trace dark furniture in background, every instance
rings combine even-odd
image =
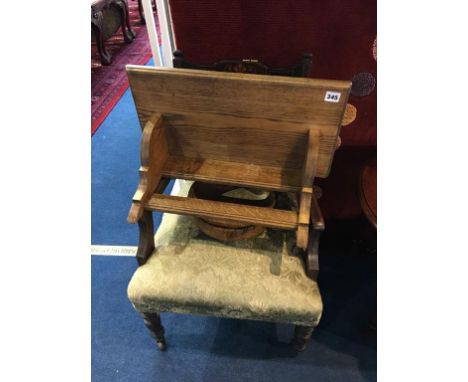
[[[144,12],[142,4],[142,0],[137,0],[138,2],[138,7],[140,18],[140,20],[142,24],[146,24]],[[155,0],[153,0],[152,3],[153,11],[156,9]]]
[[[186,59],[183,52],[177,49],[173,54],[173,65],[177,68],[181,68],[207,70],[245,73],[287,76],[300,77],[309,77],[312,69],[312,61],[313,57],[311,53],[304,53],[300,62],[299,63],[288,68],[273,68],[268,66],[256,59],[224,59],[212,64],[205,64],[194,63]]]
[[[377,157],[372,157],[364,167],[363,167],[359,181],[358,190],[360,203],[364,213],[370,223],[373,227],[377,229]]]
[[[127,0],[92,0],[91,5],[91,20],[92,38],[96,43],[97,49],[100,56],[102,65],[111,65],[111,56],[105,48],[105,41],[114,34],[121,27],[125,43],[131,43],[136,36],[134,31],[130,28]]]

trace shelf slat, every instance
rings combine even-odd
[[[239,204],[229,203],[192,198],[154,194],[151,198],[145,205],[146,209],[157,211],[210,218],[220,218],[224,220],[254,224],[272,228],[287,229],[291,230],[297,228],[297,213],[293,211],[282,210],[264,207],[248,206]]]

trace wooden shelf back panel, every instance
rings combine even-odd
[[[351,82],[314,79],[201,71],[195,70],[126,66],[133,96],[142,127],[152,113],[162,114],[168,125],[168,141],[170,154],[228,161],[232,160],[263,165],[274,165],[298,168],[302,165],[307,145],[307,130],[316,129],[320,134],[320,151],[318,161],[317,176],[324,177],[328,175],[350,89]],[[325,95],[329,91],[342,94],[338,102],[324,102]]]
[[[260,128],[253,126],[245,126],[245,118],[230,118],[228,123],[224,118],[203,115],[165,116],[164,120],[167,133],[169,153],[174,156],[211,159],[215,160],[240,162],[279,167],[302,168],[307,147],[307,131],[301,124],[302,130],[270,129]]]
[[[198,159],[170,156],[167,161],[162,171],[162,175],[166,177],[175,178],[230,185],[237,185],[275,191],[290,192],[300,192],[302,185],[302,170],[249,164],[205,159]]]
[[[272,228],[292,230],[297,228],[297,213],[293,211],[280,210],[271,208],[250,206],[192,198],[162,195],[164,194],[154,194],[145,205],[146,209],[163,212],[212,218],[219,218],[228,221],[232,221],[252,224]]]

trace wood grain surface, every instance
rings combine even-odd
[[[300,191],[302,184],[302,170],[252,164],[215,160],[200,158],[190,158],[170,156],[166,162],[162,172],[164,176],[175,178],[230,185],[237,186],[243,186],[265,190],[280,191]]]
[[[202,71],[198,70],[157,68],[128,65],[127,71],[140,122],[142,127],[153,113],[162,114],[167,122],[169,155],[222,160],[300,168],[307,149],[307,134],[310,129],[320,132],[320,150],[316,176],[323,177],[328,176],[350,89],[351,83],[346,81],[324,80],[317,79]],[[341,93],[339,102],[325,102],[326,91]]]
[[[139,185],[133,197],[133,201],[128,218],[128,223],[135,223],[142,216],[144,204],[151,196],[155,191],[161,180],[161,171],[167,159],[168,154],[165,130],[162,118],[160,114],[153,114],[147,122],[143,130],[140,153],[141,155],[141,166],[139,171],[140,177]]]
[[[226,222],[243,223],[265,227],[296,230],[297,246],[304,250],[308,249],[310,213],[313,197],[313,185],[315,177],[327,177],[338,141],[339,133],[351,86],[351,82],[193,70],[127,66],[128,76],[143,132],[141,154],[140,182],[130,210],[128,222],[141,222],[140,232],[149,231],[150,223],[141,221],[144,210],[183,214]],[[155,190],[161,179],[177,178],[265,190],[297,193],[299,202],[298,211],[290,211],[218,201],[160,195]]]
[[[260,207],[214,201],[192,198],[154,194],[146,204],[146,208],[150,210],[189,215],[212,218],[220,218],[226,220],[249,223],[266,227],[292,230],[296,228],[298,224],[297,219],[297,213],[293,211],[283,210],[265,207]]]

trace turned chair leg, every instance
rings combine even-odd
[[[166,350],[166,341],[164,335],[164,328],[161,323],[160,315],[157,313],[142,313],[143,318],[146,326],[149,330],[153,338],[155,338],[157,342],[158,350],[162,351]]]
[[[293,343],[295,350],[299,352],[304,351],[306,347],[306,345],[312,334],[314,330],[314,327],[296,325],[295,328],[294,338]]]

